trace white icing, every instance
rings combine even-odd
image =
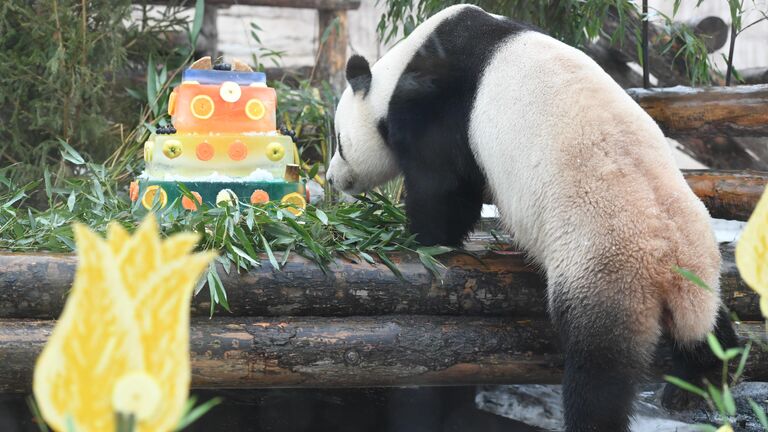
[[[145,171],[138,177],[141,179],[155,181],[186,182],[260,182],[279,181],[282,179],[275,179],[272,173],[264,169],[258,168],[247,176],[235,177],[221,174],[215,172],[206,176],[186,176],[174,174],[165,174],[157,176],[151,176]]]

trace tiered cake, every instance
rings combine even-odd
[[[204,202],[209,205],[231,204],[235,201],[258,204],[271,200],[278,200],[291,203],[298,211],[304,208],[308,199],[306,186],[299,177],[298,156],[294,142],[290,136],[282,135],[276,130],[276,94],[274,89],[267,87],[265,74],[252,71],[247,65],[236,61],[233,65],[212,65],[210,58],[206,57],[197,61],[183,73],[181,84],[172,91],[168,103],[168,111],[172,118],[172,126],[158,128],[149,138],[144,147],[145,171],[131,186],[130,194],[133,201],[140,200],[145,208],[150,209],[157,203],[161,208],[181,196],[184,209],[196,210],[198,204]],[[197,202],[182,195],[179,182],[191,191]]]

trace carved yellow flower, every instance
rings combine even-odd
[[[760,305],[763,316],[768,318],[768,191],[764,192],[739,239],[735,252],[736,263],[742,277],[747,284],[761,296]]]
[[[170,431],[178,424],[188,395],[190,376],[189,351],[189,307],[194,285],[214,257],[213,253],[191,253],[198,241],[198,235],[183,232],[161,241],[156,220],[150,214],[131,237],[118,223],[110,224],[106,241],[83,225],[74,225],[78,262],[74,284],[61,316],[37,362],[32,389],[43,417],[54,430],[65,431],[69,420],[77,432],[115,431],[115,413],[132,414],[137,422],[136,431]]]

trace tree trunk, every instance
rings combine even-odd
[[[318,58],[315,73],[316,80],[328,81],[338,93],[344,88],[345,79],[344,74],[347,58],[347,46],[349,38],[347,14],[346,10],[320,10],[319,12],[318,41]]]

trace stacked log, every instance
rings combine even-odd
[[[294,254],[281,272],[273,270],[264,256],[261,265],[241,275],[220,270],[232,310],[209,319],[210,302],[204,295],[194,298],[192,306],[191,350],[193,386],[200,388],[319,387],[488,384],[493,383],[557,383],[563,371],[556,335],[547,319],[545,281],[521,252],[511,250],[493,251],[481,242],[468,244],[474,254],[452,253],[439,258],[445,268],[438,279],[411,254],[394,254],[391,258],[403,275],[400,279],[385,266],[337,259],[325,274],[313,262]],[[51,332],[73,278],[76,264],[74,256],[45,254],[7,254],[0,259],[0,351],[0,392],[28,391],[31,381],[34,361]],[[742,184],[733,173],[689,173],[688,180],[713,210],[746,217],[756,203],[757,189],[765,187],[767,177],[755,175]],[[767,342],[756,294],[743,283],[734,264],[733,244],[723,244],[722,290],[725,303],[742,321],[736,327],[742,338],[752,337]],[[748,378],[768,380],[768,352],[754,348],[747,367]],[[659,374],[668,369],[668,344],[661,346],[655,368]]]
[[[768,135],[768,84],[748,86],[699,88],[676,87],[645,90],[641,89],[629,89],[628,93],[656,120],[666,135],[678,141],[693,158],[713,169],[750,170],[768,171],[768,151],[765,146]]]

